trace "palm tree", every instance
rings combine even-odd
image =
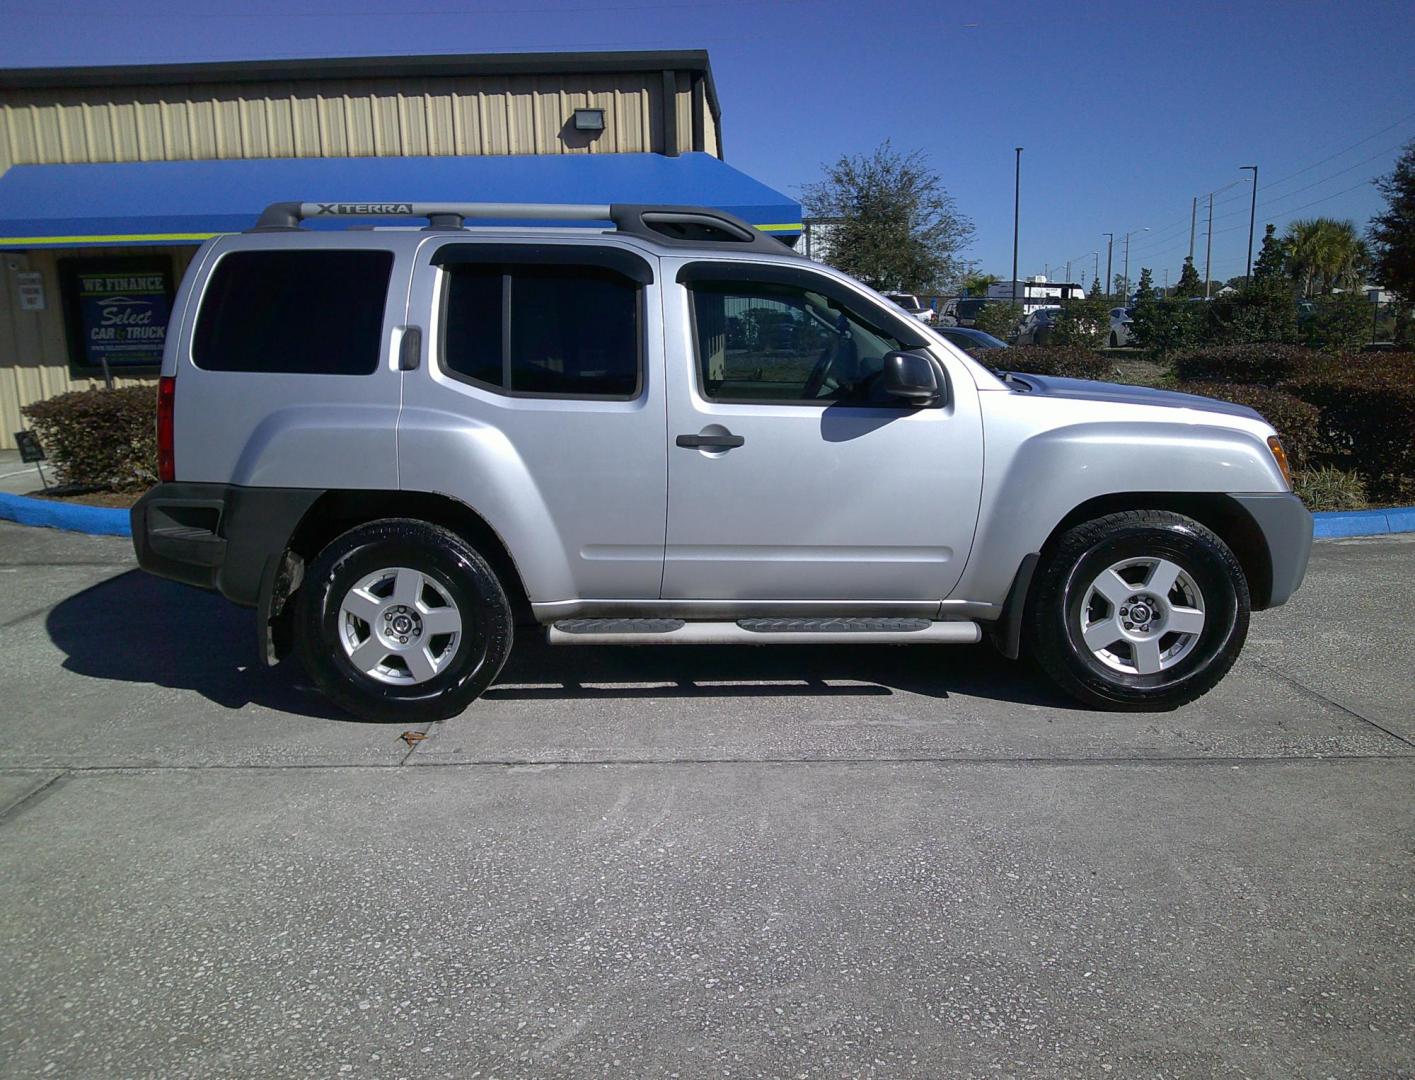
[[[1285,238],[1287,246],[1289,272],[1300,287],[1301,295],[1306,298],[1330,294],[1333,290],[1359,288],[1363,282],[1365,269],[1369,258],[1365,242],[1352,222],[1328,218],[1294,220],[1288,226]]]
[[[987,294],[989,286],[1000,281],[999,277],[994,274],[975,272],[968,272],[962,279],[962,287],[968,296],[982,296]]]

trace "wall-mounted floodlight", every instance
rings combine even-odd
[[[576,131],[603,131],[605,127],[605,110],[601,108],[576,108],[573,113],[573,126]]]

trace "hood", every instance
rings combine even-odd
[[[1049,397],[1095,401],[1112,401],[1116,403],[1192,409],[1258,420],[1263,419],[1257,411],[1249,407],[1202,396],[1158,389],[1088,380],[1018,373],[1009,373],[1015,382],[1010,381],[1010,386],[1020,382],[1031,388],[1032,394]]]

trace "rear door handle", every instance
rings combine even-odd
[[[716,435],[699,435],[683,434],[676,437],[676,443],[677,447],[700,449],[720,449],[735,448],[744,445],[745,440],[743,436],[730,434]]]

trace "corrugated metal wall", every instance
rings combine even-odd
[[[184,86],[0,90],[0,172],[12,165],[238,158],[664,152],[661,112],[665,92],[661,72],[616,75],[461,77],[215,84]],[[692,79],[687,73],[677,73],[674,100],[677,152],[692,150],[694,112]],[[565,127],[576,107],[604,108],[607,129],[593,140]],[[706,151],[715,153],[718,135],[710,113],[702,108]]]
[[[166,254],[172,257],[174,279],[180,279],[197,247],[164,247],[87,248],[80,250],[0,251],[0,425],[0,447],[14,448],[13,432],[29,427],[18,412],[21,404],[41,400],[67,391],[102,386],[101,378],[76,378],[70,374],[57,269],[58,260],[64,257],[81,257]],[[45,308],[39,311],[20,311],[17,293],[17,273],[36,270],[42,274]],[[152,379],[114,378],[117,386],[156,381]]]

